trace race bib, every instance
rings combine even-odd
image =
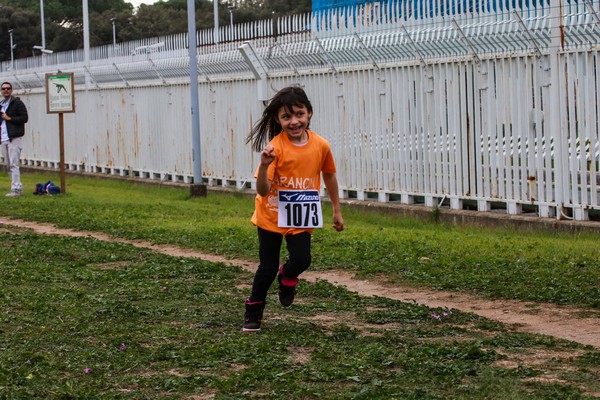
[[[278,226],[289,228],[322,228],[322,212],[320,195],[318,191],[314,190],[278,190]]]

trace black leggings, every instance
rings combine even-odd
[[[261,301],[265,301],[269,289],[276,277],[280,266],[280,254],[283,235],[258,228],[259,250],[260,263],[254,278],[250,301],[254,302]],[[285,236],[289,258],[286,263],[285,270],[285,276],[288,278],[296,278],[303,272],[308,269],[311,263],[311,235],[307,232],[303,232],[299,234]]]

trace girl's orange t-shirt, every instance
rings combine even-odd
[[[289,141],[287,135],[283,132],[274,137],[269,143],[274,146],[275,159],[269,166],[267,176],[272,183],[270,193],[266,196],[257,195],[255,199],[255,209],[251,220],[253,224],[268,231],[281,233],[283,235],[291,235],[303,232],[313,233],[313,228],[284,228],[278,227],[278,190],[316,190],[320,193],[321,172],[335,173],[336,169],[334,160],[330,147],[329,142],[315,133],[307,130],[308,140],[304,145],[297,145]],[[257,167],[255,178],[259,175]]]

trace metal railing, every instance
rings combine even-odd
[[[588,0],[564,3],[562,9],[552,2],[533,3],[523,7],[481,1],[451,2],[438,0],[424,3],[424,10],[409,9],[411,2],[391,2],[386,6],[364,6],[258,22],[221,28],[220,42],[215,44],[213,30],[197,32],[203,179],[210,184],[252,187],[256,157],[245,143],[245,136],[262,112],[262,90],[270,95],[287,84],[302,84],[314,102],[315,114],[311,126],[332,143],[343,197],[462,208],[471,203],[483,212],[499,206],[512,214],[534,212],[543,217],[564,217],[584,220],[600,210],[599,198],[600,142],[599,134],[600,114],[596,66],[600,41],[599,3]],[[69,169],[188,182],[192,181],[187,34],[92,48],[88,65],[80,51],[54,54],[42,60],[18,60],[15,70],[7,71],[4,62],[0,79],[11,81],[33,113],[23,154],[25,164],[56,167],[57,150],[52,116],[45,115],[44,73],[60,70],[75,72],[77,113],[65,117]],[[251,47],[266,74],[256,76],[239,49],[244,42]]]

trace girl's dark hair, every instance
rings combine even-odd
[[[268,106],[266,107],[260,120],[255,125],[247,137],[246,143],[252,143],[252,149],[257,152],[261,152],[265,144],[272,139],[282,131],[281,125],[277,122],[277,118],[279,110],[283,106],[287,111],[291,111],[292,106],[300,107],[304,106],[312,114],[313,111],[312,106],[305,92],[302,88],[295,86],[291,86],[280,90],[269,102]]]

